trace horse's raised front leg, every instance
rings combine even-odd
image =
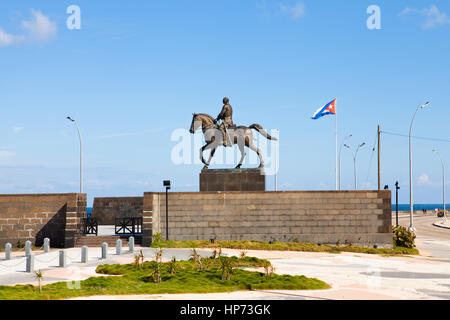
[[[203,169],[208,169],[210,161],[211,161],[211,156],[210,154],[210,158],[207,164],[207,161],[206,163],[203,157],[203,152],[211,147],[214,141],[210,141],[204,146],[200,149],[200,158],[203,164],[205,164],[205,165]]]
[[[206,167],[209,167],[211,161],[214,156],[215,152],[216,152],[217,146],[213,146],[215,147],[211,147],[211,150],[208,162],[206,163]]]

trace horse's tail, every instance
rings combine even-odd
[[[265,137],[270,140],[278,141],[276,140],[279,140],[275,137],[273,137],[269,134],[267,132],[261,125],[257,124],[253,124],[248,128],[253,129],[255,129],[257,131]]]

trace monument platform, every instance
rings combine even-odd
[[[211,169],[203,170],[200,174],[200,192],[232,191],[265,191],[265,177],[264,170],[259,168],[253,169]]]

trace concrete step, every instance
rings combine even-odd
[[[128,246],[128,240],[125,236],[125,238],[121,238],[120,236],[83,236],[79,238],[78,238],[76,242],[75,247],[89,246],[94,247],[101,247],[102,244],[106,242],[107,243],[109,247],[115,247],[116,245],[116,241],[119,239],[123,240],[122,241],[122,246]]]

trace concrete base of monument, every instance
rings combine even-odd
[[[245,191],[173,192],[168,195],[168,230],[170,239],[182,241],[199,240],[250,240],[267,242],[277,240],[281,242],[294,242],[324,244],[342,244],[367,247],[392,248],[393,243],[391,205],[391,194],[390,190],[376,191],[357,190],[359,191],[283,191],[279,192]],[[166,238],[166,193],[144,193],[144,218],[142,246],[150,246],[152,239],[152,235],[161,232],[162,238]]]
[[[230,191],[265,191],[265,174],[263,169],[256,168],[254,169],[211,169],[203,170],[200,174],[200,192]]]

